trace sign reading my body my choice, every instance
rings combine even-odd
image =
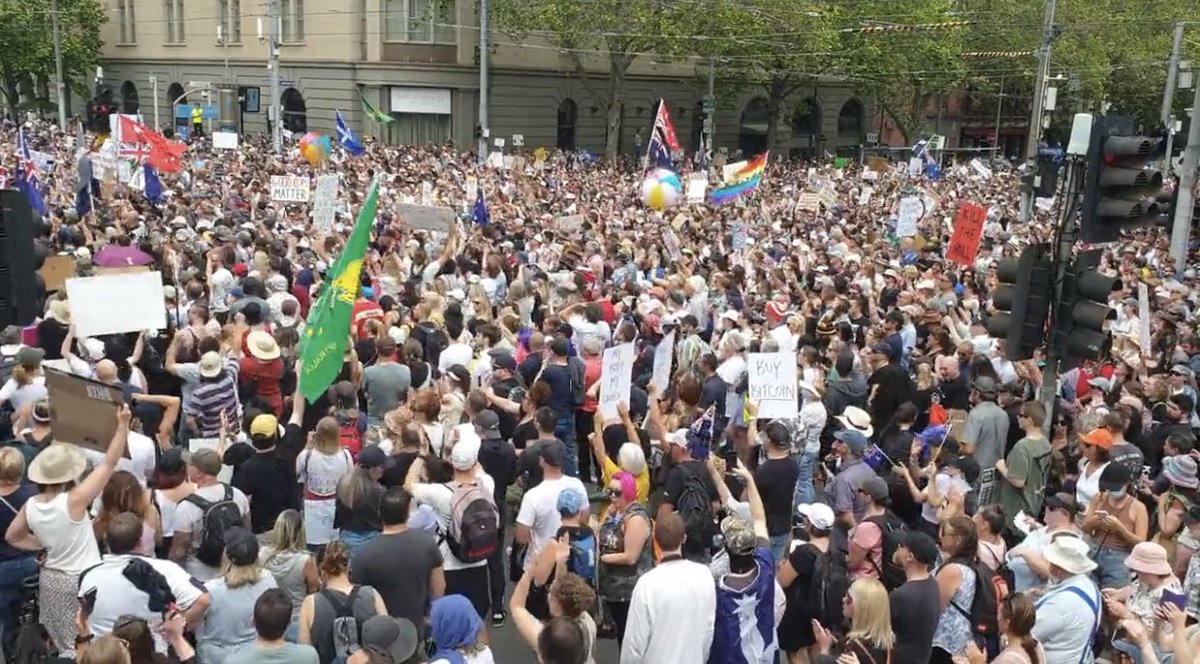
[[[758,405],[757,416],[761,418],[795,418],[799,413],[796,358],[795,352],[778,352],[774,353],[748,353],[749,401]]]

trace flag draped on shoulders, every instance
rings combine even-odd
[[[304,397],[311,403],[321,396],[333,382],[341,368],[344,354],[348,346],[353,308],[358,295],[363,259],[369,242],[371,229],[376,216],[379,192],[379,177],[372,184],[357,217],[353,231],[329,271],[324,290],[309,312],[304,331],[305,337],[300,357],[299,388]]]
[[[20,162],[15,176],[15,187],[23,193],[33,210],[44,217],[48,212],[40,190],[40,180],[38,176],[38,167],[26,140],[24,126],[18,130],[18,157]]]

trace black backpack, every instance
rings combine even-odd
[[[499,513],[492,496],[477,483],[446,485],[451,491],[449,527],[444,534],[444,538],[452,554],[463,563],[475,563],[485,560],[493,554],[500,545]]]
[[[971,563],[964,563],[975,572],[975,591],[969,612],[951,600],[950,605],[970,622],[972,634],[986,637],[999,636],[997,613],[999,603],[1008,593],[1009,586],[1004,574],[990,569],[984,562],[978,560]]]
[[[323,588],[320,593],[329,603],[335,611],[332,629],[333,652],[334,656],[333,663],[346,662],[350,656],[361,649],[361,633],[362,627],[358,622],[354,612],[354,608],[361,586],[354,585],[345,602],[327,588]]]
[[[567,366],[569,373],[571,392],[575,407],[580,407],[584,404],[586,396],[585,388],[586,380],[585,376],[586,366],[584,362],[578,357],[573,357],[568,359]]]
[[[815,607],[814,617],[831,632],[841,633],[844,618],[842,598],[849,592],[851,583],[846,565],[847,556],[845,552],[828,551],[824,552],[817,552],[808,588],[796,588],[797,591],[806,591],[803,597],[793,595],[793,599],[797,604]]]
[[[202,563],[211,567],[220,566],[225,547],[225,534],[232,528],[246,525],[240,509],[234,500],[233,488],[223,484],[224,490],[224,497],[217,501],[210,501],[193,494],[184,499],[202,510],[203,533],[196,557]]]
[[[711,501],[705,484],[699,475],[684,469],[685,477],[679,496],[673,498],[674,508],[684,523],[687,540],[698,544],[702,543],[705,550],[711,547],[714,530],[714,522],[711,509]]]
[[[437,366],[440,355],[449,345],[449,340],[444,330],[435,324],[427,321],[418,324],[412,331],[412,338],[420,343],[424,354],[424,360],[433,367]]]
[[[889,592],[898,588],[905,583],[907,578],[903,568],[896,565],[893,560],[896,550],[900,547],[908,533],[908,526],[890,511],[886,511],[884,515],[870,517],[864,520],[874,524],[879,528],[882,534],[882,566],[878,565],[868,556],[868,561],[877,571],[881,582]]]

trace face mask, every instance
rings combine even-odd
[[[1120,499],[1126,496],[1126,489],[1113,490],[1107,491],[1108,496],[1113,499]]]

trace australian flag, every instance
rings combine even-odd
[[[335,110],[336,122],[336,131],[339,143],[344,150],[349,154],[353,156],[360,156],[364,154],[366,150],[359,138],[350,130],[339,110]]]
[[[672,153],[681,151],[673,123],[670,117],[665,101],[660,99],[656,113],[655,119],[647,149],[647,159],[649,164],[669,166],[673,163]]]
[[[924,174],[930,179],[936,179],[940,178],[941,174],[940,168],[933,156],[928,148],[928,139],[921,139],[912,147],[912,158],[921,158]]]
[[[163,185],[154,168],[149,163],[143,164],[144,174],[144,193],[148,201],[156,205],[164,203]]]
[[[489,221],[489,214],[484,197],[482,185],[477,188],[477,194],[473,209],[472,216],[474,223],[481,225],[486,225]]]
[[[93,209],[93,198],[100,198],[101,192],[99,181],[94,176],[92,161],[90,156],[86,151],[80,155],[77,165],[77,180],[75,210],[81,219]]]
[[[20,162],[16,176],[15,187],[24,194],[32,209],[44,217],[47,213],[46,205],[40,191],[40,183],[37,172],[37,167],[25,138],[25,130],[22,126],[18,133],[18,155]]]

